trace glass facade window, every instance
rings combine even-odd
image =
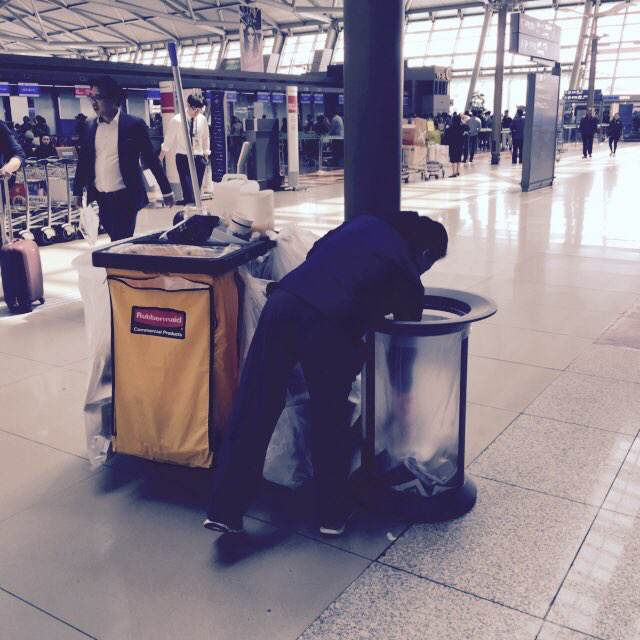
[[[278,68],[278,73],[297,75],[309,72],[311,69],[315,51],[319,49],[323,49],[326,41],[326,34],[321,32],[301,34],[293,35],[286,37],[280,58]]]
[[[240,44],[239,40],[229,41],[225,54],[225,59],[229,60],[232,59],[240,59]]]

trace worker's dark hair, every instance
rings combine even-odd
[[[203,96],[196,94],[190,94],[187,99],[188,104],[194,109],[199,109],[205,107],[206,101]]]
[[[446,256],[448,244],[448,235],[444,226],[439,222],[433,220],[426,216],[420,216],[416,211],[403,211],[394,216],[390,221],[392,225],[407,241],[412,249],[415,253],[429,249],[435,261],[440,259]]]
[[[101,96],[103,95],[109,98],[116,99],[119,105],[122,98],[122,89],[115,79],[110,76],[102,75],[91,79],[89,83],[90,87],[97,87]]]
[[[524,115],[524,112],[522,108],[518,108],[520,109],[517,109],[517,115],[522,116]]]

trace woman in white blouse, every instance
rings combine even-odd
[[[207,120],[202,112],[205,105],[205,100],[201,95],[193,94],[187,98],[187,122],[190,135],[199,188],[201,187],[210,151],[210,138]],[[166,154],[171,150],[176,151],[176,165],[183,194],[184,205],[195,202],[192,186],[187,153],[187,147],[184,136],[181,118],[180,114],[176,114],[171,120],[161,148],[160,159],[163,160]]]

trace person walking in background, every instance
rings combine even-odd
[[[468,139],[468,143],[465,147],[464,152],[463,162],[467,162],[467,151],[470,162],[473,162],[474,156],[478,147],[478,136],[482,125],[481,121],[477,115],[473,113],[466,122],[466,126],[469,128]]]
[[[205,105],[205,100],[200,94],[190,94],[187,99],[187,107],[186,112],[187,122],[197,176],[198,187],[201,188],[210,150],[210,136],[207,120],[202,112]],[[174,149],[176,153],[175,160],[182,191],[184,204],[191,204],[195,202],[189,166],[187,143],[184,136],[181,114],[176,114],[169,123],[168,130],[161,147],[160,161],[164,160],[167,153]]]
[[[452,118],[451,125],[445,130],[444,137],[444,144],[448,145],[449,149],[449,159],[452,164],[452,173],[450,177],[456,177],[460,175],[460,165],[462,157],[463,149],[465,142],[465,134],[470,130],[467,125],[462,124],[460,115],[454,114]]]
[[[623,124],[618,113],[615,113],[609,125],[608,130],[608,135],[610,151],[610,155],[615,155],[616,153],[618,143],[622,135],[623,129]]]
[[[97,117],[88,122],[84,132],[74,185],[74,196],[78,199],[87,188],[88,202],[98,202],[100,222],[113,241],[133,236],[138,211],[148,204],[140,163],[141,157],[155,177],[163,194],[165,205],[170,206],[174,204],[171,188],[158,157],[154,152],[147,127],[144,121],[120,111],[122,92],[115,80],[108,76],[100,76],[90,82],[89,98]]]
[[[33,128],[34,134],[37,137],[41,138],[46,135],[46,136],[50,136],[50,128],[43,116],[37,115],[35,119],[35,124]]]
[[[587,153],[590,158],[592,156],[593,140],[598,128],[598,120],[594,117],[591,109],[588,109],[586,115],[581,120],[579,127],[583,145],[583,158],[587,158]]]
[[[525,121],[523,109],[518,109],[515,117],[512,121],[510,129],[512,138],[512,164],[522,163],[522,159],[524,136],[524,131]]]

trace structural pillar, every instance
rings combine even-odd
[[[585,0],[585,4],[584,11],[577,43],[573,66],[569,84],[569,90],[576,90],[577,88],[581,63],[584,49],[584,44],[591,13],[592,1],[590,0]]]
[[[501,139],[502,101],[503,80],[504,72],[504,58],[507,12],[507,6],[505,1],[499,7],[496,59],[495,80],[493,114],[494,115],[492,139],[491,165],[497,165],[500,161]]]
[[[282,32],[277,32],[274,37],[273,47],[268,59],[266,71],[268,73],[277,73],[277,69],[284,43],[285,38]]]
[[[597,30],[597,23],[600,6],[600,0],[597,0],[591,26],[591,41],[590,45],[591,49],[591,53],[589,73],[588,96],[587,109],[593,109],[594,104],[595,86],[598,41]]]
[[[489,4],[485,10],[485,14],[482,27],[471,78],[466,102],[465,107],[465,111],[470,110],[472,100],[480,70],[482,58],[486,42],[486,40],[492,16],[491,6]]]
[[[345,51],[344,78],[345,114],[345,219],[365,214],[386,217],[400,211],[401,173],[401,133],[403,72],[402,41],[404,21],[404,0],[386,0],[380,3],[368,0],[344,0],[344,29]]]

